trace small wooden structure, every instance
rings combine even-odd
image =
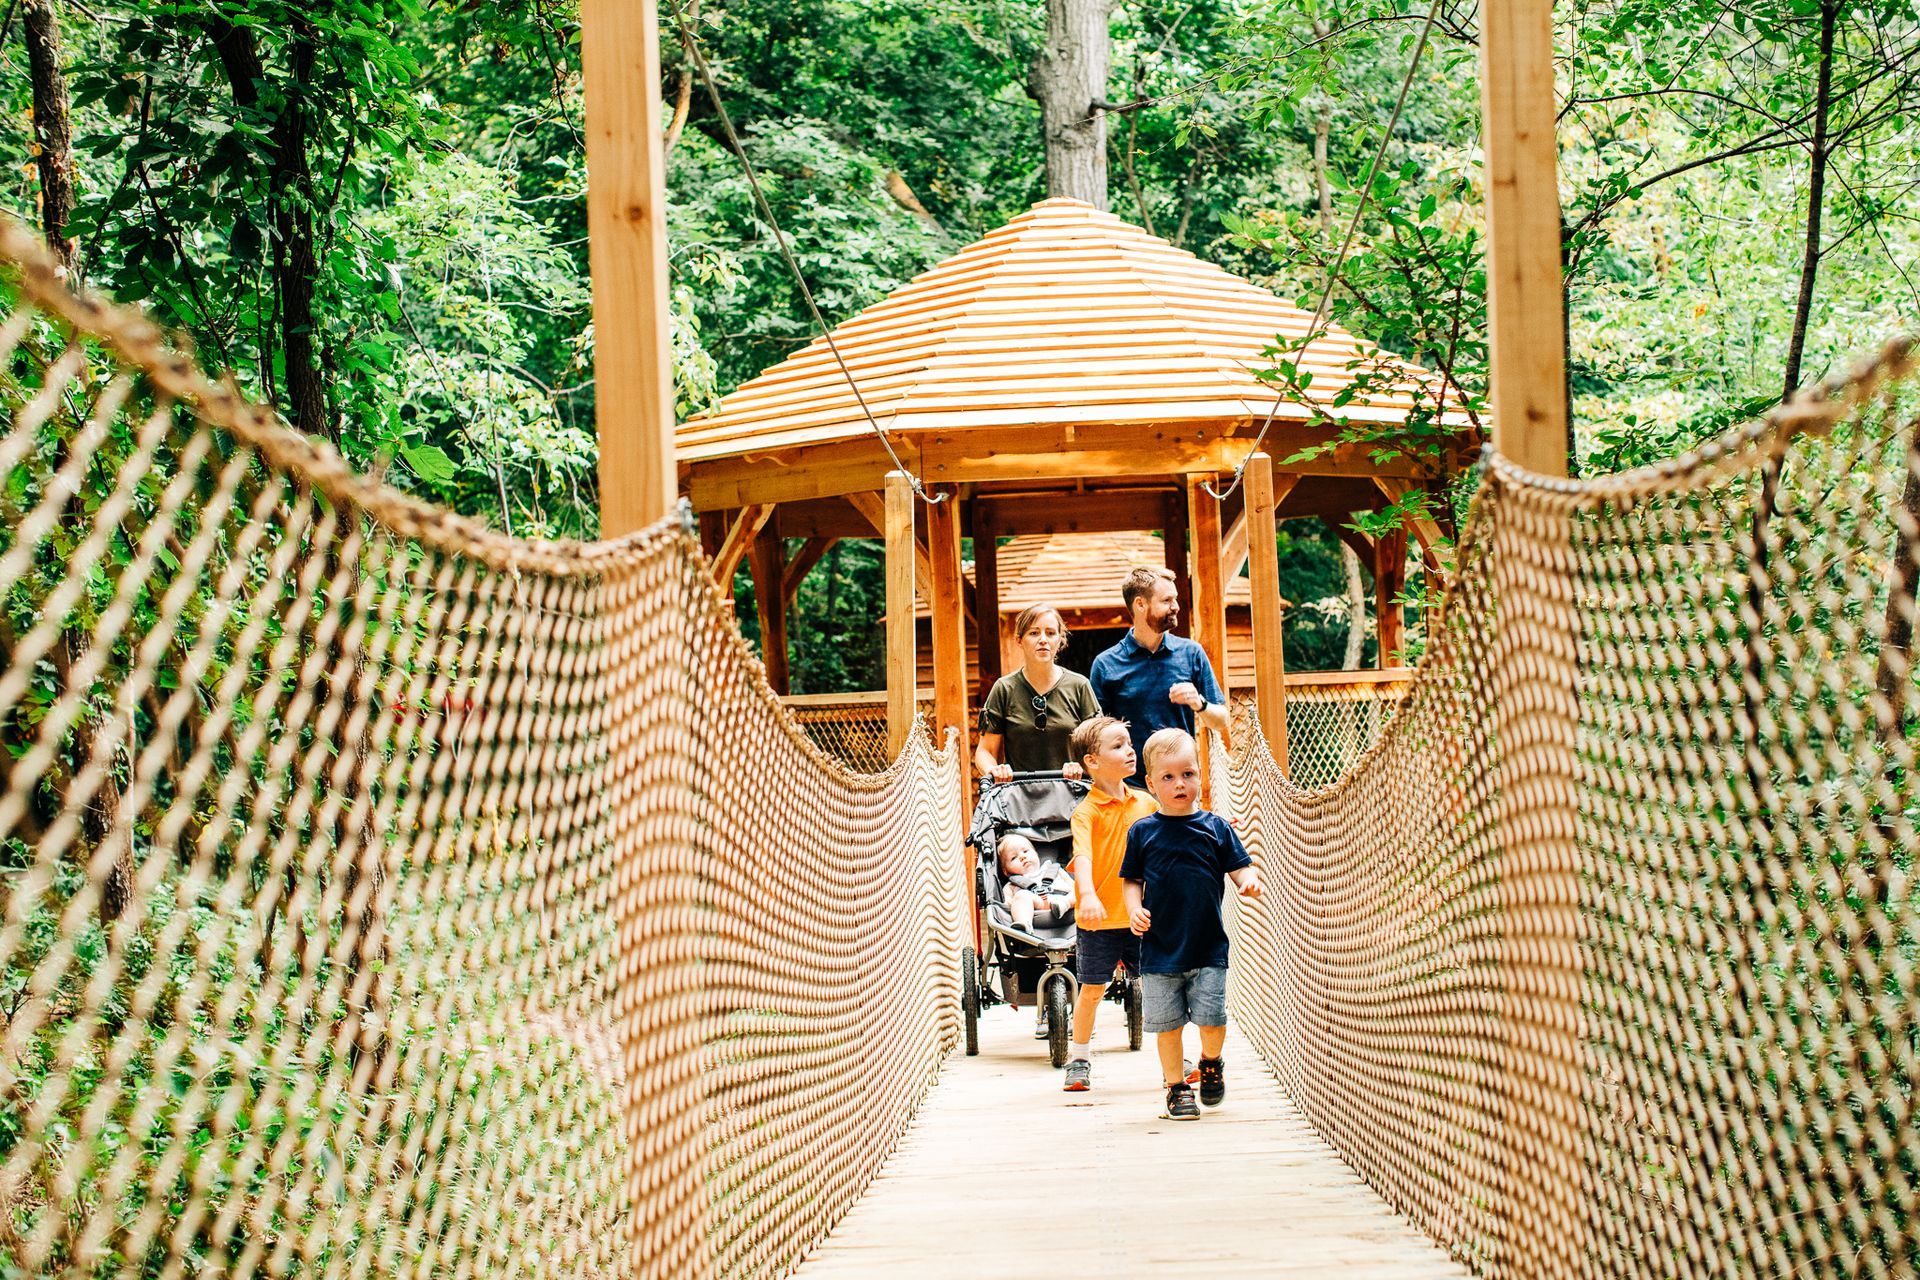
[[[997,649],[997,656],[981,657],[978,623],[986,614],[969,614],[966,639],[968,686],[982,698],[992,682],[984,672],[1011,670],[1021,662],[1013,625],[1019,613],[1031,605],[1047,604],[1058,610],[1074,638],[1070,641],[1068,664],[1080,670],[1093,655],[1093,647],[1129,624],[1118,586],[1124,574],[1132,568],[1162,566],[1168,559],[1163,539],[1142,531],[1085,532],[1021,535],[999,545],[995,553],[998,617],[987,643]],[[1223,684],[1252,688],[1254,665],[1250,578],[1233,575],[1223,583],[1226,622],[1226,666],[1218,672]],[[930,689],[935,681],[930,652],[932,606],[923,598],[916,601],[919,684]],[[962,566],[967,587],[977,593],[976,566],[971,560]]]
[[[1337,443],[1335,416],[1390,424],[1406,418],[1418,369],[1406,365],[1403,389],[1338,406],[1356,365],[1377,352],[1337,326],[1328,326],[1302,358],[1312,382],[1283,404],[1253,371],[1271,366],[1274,336],[1305,337],[1312,316],[1272,294],[1084,202],[1048,199],[835,328],[834,343],[861,390],[857,397],[826,341],[817,340],[680,426],[676,440],[681,489],[700,513],[703,539],[723,582],[745,561],[755,580],[770,681],[786,692],[785,611],[802,579],[838,538],[888,537],[890,597],[916,593],[927,609],[937,730],[968,728],[970,691],[1002,673],[1002,646],[979,646],[977,684],[969,679],[966,635],[999,630],[1002,539],[1092,533],[1159,532],[1164,557],[1180,585],[1188,629],[1227,673],[1226,586],[1254,556],[1248,599],[1255,644],[1261,699],[1282,697],[1279,600],[1271,532],[1273,519],[1324,516],[1373,563],[1389,608],[1383,616],[1383,662],[1394,662],[1391,599],[1405,560],[1405,536],[1370,543],[1342,527],[1355,511],[1380,508],[1413,488],[1436,487],[1478,444],[1463,429],[1453,453],[1431,465],[1405,456],[1378,463],[1364,447]],[[890,603],[890,680],[909,719],[916,660]],[[905,482],[874,429],[877,422],[900,459],[941,502],[913,502],[909,534]],[[1242,486],[1223,503],[1210,495],[1245,461],[1268,414],[1274,423]],[[1270,735],[1286,722],[1277,705],[1261,707]],[[973,575],[962,573],[962,537],[973,538]],[[1425,521],[1411,533],[1430,548],[1440,531]]]

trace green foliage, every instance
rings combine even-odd
[[[942,246],[929,229],[886,196],[878,163],[832,138],[817,121],[790,120],[778,125],[756,121],[742,138],[778,224],[787,237],[818,307],[833,322],[880,298],[938,259]],[[738,158],[702,134],[688,133],[673,152],[671,222],[676,270],[698,283],[689,291],[699,332],[724,339],[714,344],[715,384],[731,388],[813,338],[817,332],[753,197]]]
[[[518,533],[591,534],[597,527],[578,16],[567,4],[236,0],[189,8],[153,0],[59,7],[75,104],[82,269],[92,283],[151,307],[250,392],[285,402],[287,335],[276,284],[281,220],[306,218],[313,227],[315,340],[331,438],[353,459],[402,486]],[[1471,11],[1445,6],[1363,209],[1359,191],[1426,9],[1405,0],[1142,0],[1115,6],[1108,125],[1114,211],[1311,307],[1320,299],[1345,225],[1360,210],[1358,232],[1332,295],[1332,319],[1366,340],[1351,394],[1331,410],[1341,437],[1380,458],[1410,455],[1458,471],[1442,410],[1485,427],[1486,333],[1477,47]],[[1646,463],[1697,443],[1780,394],[1804,265],[1808,153],[1819,9],[1811,0],[1725,7],[1702,0],[1579,0],[1559,6],[1561,141],[1577,462],[1588,471]],[[1039,0],[928,6],[911,0],[704,0],[689,11],[725,98],[829,323],[837,322],[1043,195],[1038,114],[1025,85],[1045,27]],[[1804,378],[1818,377],[1920,313],[1915,114],[1920,49],[1912,1],[1841,5],[1824,229],[1808,320]],[[669,155],[673,349],[680,413],[691,414],[815,334],[701,86],[690,85],[689,115]],[[797,688],[870,684],[879,570],[870,549],[851,544],[803,585],[793,623]],[[0,145],[30,151],[25,53],[12,31],[0,45]],[[1384,430],[1361,411],[1405,380],[1405,360],[1426,368],[1408,426]],[[1268,377],[1278,399],[1301,402],[1299,345],[1275,338]],[[32,168],[14,165],[0,179],[0,201],[30,217],[39,194]],[[304,122],[302,164],[289,168],[280,144],[290,109]],[[669,106],[690,71],[670,38],[662,61]],[[1287,594],[1319,599],[1332,551]],[[252,48],[258,77],[235,77],[234,40]]]

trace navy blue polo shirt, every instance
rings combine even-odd
[[[1204,649],[1194,641],[1170,634],[1164,635],[1157,649],[1149,650],[1139,644],[1130,628],[1118,642],[1095,658],[1088,676],[1103,713],[1127,720],[1137,758],[1136,770],[1130,781],[1137,787],[1145,787],[1143,744],[1154,731],[1172,726],[1193,734],[1197,720],[1192,708],[1169,701],[1168,692],[1176,683],[1191,682],[1208,704],[1224,704],[1225,700]]]
[[[1151,926],[1142,937],[1141,973],[1166,974],[1228,965],[1228,940],[1223,918],[1224,876],[1252,863],[1232,826],[1211,812],[1199,810],[1185,817],[1156,813],[1140,819],[1130,828],[1120,873],[1122,880],[1143,881],[1143,906],[1152,914]]]

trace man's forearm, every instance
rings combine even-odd
[[[1217,703],[1209,703],[1196,715],[1200,726],[1213,728],[1227,745],[1231,747],[1231,717],[1225,706]]]

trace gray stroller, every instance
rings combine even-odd
[[[982,1008],[999,1002],[1018,1008],[1043,1008],[1051,1064],[1058,1069],[1067,1063],[1075,982],[1072,962],[1078,936],[1069,911],[1063,920],[1026,929],[1017,926],[1004,902],[1005,879],[999,865],[999,842],[1013,832],[1029,839],[1042,860],[1067,865],[1071,855],[1071,813],[1088,790],[1085,781],[1069,781],[1057,773],[1018,774],[1005,784],[982,781],[968,841],[976,851],[975,899],[980,912],[980,953],[963,952],[963,1007],[968,1055],[978,1053],[978,1018]],[[1130,1049],[1141,1046],[1141,998],[1135,974],[1121,970],[1106,993],[1127,1009]]]

